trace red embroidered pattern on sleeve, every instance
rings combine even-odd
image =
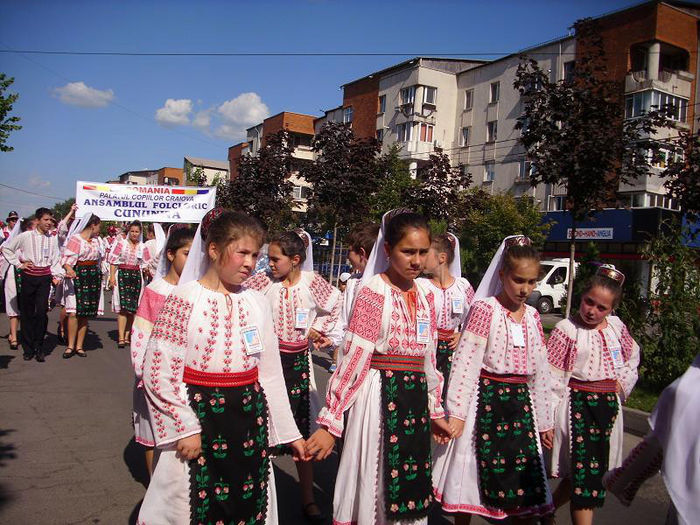
[[[539,312],[535,309],[534,308],[530,311],[532,311],[537,324],[537,326],[542,344],[542,345],[546,346],[546,341],[542,326],[541,319]]]
[[[428,303],[429,308],[429,312],[431,324],[431,331],[436,337],[437,331],[437,314],[435,306],[435,299],[434,295],[432,291],[426,294],[426,299]]]
[[[473,287],[468,282],[467,287],[465,294],[466,296],[466,305],[464,306],[469,307],[473,302],[475,293]]]
[[[622,352],[623,358],[625,362],[629,361],[632,355],[634,341],[627,328],[623,323],[621,329],[620,344],[621,342]]]
[[[328,303],[333,293],[334,289],[324,278],[317,274],[314,274],[313,278],[310,284],[310,290],[315,302],[323,309],[328,311]]]
[[[575,347],[575,341],[566,335],[562,330],[555,328],[552,332],[547,343],[547,348],[548,362],[553,366],[564,371],[573,371],[573,365],[576,356]]]
[[[263,292],[270,286],[271,280],[265,272],[261,272],[252,276],[244,282],[244,286],[251,289]]]
[[[163,306],[153,329],[152,336],[153,338],[162,340],[178,346],[186,346],[186,336],[187,324],[192,308],[192,304],[185,300],[175,295],[170,295]]]
[[[467,324],[466,330],[482,338],[488,338],[490,331],[493,312],[493,307],[486,302],[478,301],[472,305]]]
[[[373,291],[365,286],[360,292],[356,300],[348,330],[353,333],[366,340],[374,343],[378,340],[381,330],[382,314],[384,299],[383,295]]]

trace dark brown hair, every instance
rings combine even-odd
[[[287,231],[279,234],[270,241],[270,244],[275,244],[279,246],[283,255],[290,258],[298,255],[300,258],[300,263],[304,262],[306,258],[306,247],[304,242],[301,238],[300,235],[293,231]]]
[[[514,269],[516,261],[523,259],[528,259],[537,262],[539,265],[540,256],[537,250],[530,245],[515,245],[506,249],[503,259],[502,268],[503,272],[508,273]]]
[[[142,225],[140,221],[136,220],[133,220],[128,226],[126,232],[127,230],[127,234],[131,228],[134,227],[138,227],[141,232],[143,231]]]
[[[386,228],[385,240],[391,249],[397,245],[406,234],[408,230],[412,228],[425,230],[430,238],[430,229],[425,219],[422,215],[412,212],[407,212],[398,214],[391,218]]]
[[[611,292],[613,295],[613,308],[615,308],[619,305],[622,295],[622,287],[618,281],[602,275],[595,275],[586,281],[581,296],[586,294],[596,287],[600,287]]]
[[[349,233],[346,240],[351,250],[359,254],[361,249],[363,248],[367,257],[370,253],[376,240],[379,229],[379,225],[375,223],[362,223],[355,226]]]
[[[440,234],[433,238],[431,245],[438,253],[445,253],[447,256],[447,263],[449,264],[453,262],[455,255],[454,246],[453,242],[448,234]]]
[[[182,247],[192,242],[195,232],[190,228],[179,228],[173,231],[172,231],[167,240],[166,247],[165,246],[166,252],[170,252],[174,254]]]
[[[95,214],[91,214],[91,216],[84,228],[85,229],[101,223],[101,219],[96,215]]]
[[[216,217],[208,224],[206,235],[205,246],[208,248],[213,242],[222,255],[222,262],[226,260],[227,247],[233,242],[247,235],[253,238],[258,242],[258,246],[262,245],[264,241],[265,233],[263,228],[258,220],[244,213],[225,209],[220,211]]]

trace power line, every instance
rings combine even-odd
[[[0,183],[0,186],[17,191],[23,192],[28,194],[59,201],[67,200],[65,198],[61,198],[30,191],[15,187],[2,183]]]

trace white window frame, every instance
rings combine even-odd
[[[493,182],[495,179],[495,161],[486,161],[484,164],[484,171],[483,182]]]
[[[400,93],[400,99],[401,105],[405,105],[414,104],[415,100],[415,96],[416,86],[410,86],[401,88]]]
[[[436,105],[437,101],[437,91],[438,91],[437,87],[429,86],[424,86],[423,89],[423,104]],[[433,90],[433,99],[432,101],[428,101],[428,93],[431,91],[429,90]]]
[[[384,130],[383,128],[381,129],[377,129],[376,132],[376,138],[379,142],[383,142],[384,138]]]
[[[421,142],[432,143],[434,139],[434,125],[426,123],[420,123],[418,139]],[[425,129],[425,140],[423,137],[423,129]]]
[[[465,126],[461,128],[460,141],[460,145],[461,147],[465,147],[469,146],[470,141],[471,137],[471,126]]]
[[[494,143],[497,141],[498,125],[498,120],[492,121],[487,121],[487,134],[486,143]]]
[[[474,88],[465,90],[464,105],[464,110],[470,110],[473,108],[474,96]]]
[[[343,108],[343,123],[347,124],[351,124],[353,121],[354,112],[352,106],[347,106],[349,107]]]
[[[500,81],[490,83],[489,96],[489,103],[492,104],[497,103],[500,99]]]
[[[386,95],[380,95],[378,105],[379,103],[379,113],[384,113],[386,110]]]
[[[406,122],[404,123],[397,124],[397,130],[396,128],[397,137],[397,141],[402,142],[409,142],[412,140],[413,122]]]
[[[526,159],[522,159],[519,164],[519,168],[518,181],[528,181],[532,173],[534,173],[534,167],[531,161]]]

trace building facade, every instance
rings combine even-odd
[[[222,161],[185,156],[183,164],[183,171],[185,175],[185,180],[188,184],[189,177],[193,176],[196,172],[202,173],[206,178],[206,185],[215,185],[217,180],[229,180],[229,163],[226,161]]]

